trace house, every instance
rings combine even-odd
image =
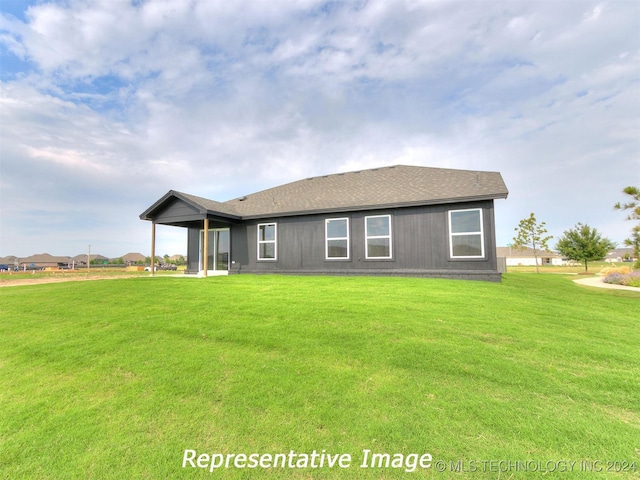
[[[536,266],[536,257],[532,248],[525,247],[517,248],[508,246],[506,247],[497,247],[497,257],[504,257],[506,260],[506,266]],[[561,255],[557,253],[549,251],[537,251],[537,265],[563,265],[564,263]]]
[[[19,259],[19,268],[26,270],[37,268],[39,269],[46,268],[67,268],[72,265],[73,261],[69,256],[53,256],[44,252],[43,254],[38,254]]]
[[[4,257],[0,257],[0,264],[5,265],[7,265],[9,269],[17,268],[19,264],[19,260],[17,256],[9,255],[11,256]]]
[[[143,264],[146,260],[145,256],[140,253],[135,252],[131,252],[124,255],[122,256],[122,260],[126,265]]]
[[[636,260],[634,253],[634,249],[630,247],[626,248],[617,248],[610,251],[607,255],[603,261],[611,263],[624,262],[635,262]]]
[[[94,264],[98,263],[99,264],[106,264],[110,261],[108,258],[102,255],[96,254],[90,254],[90,261]],[[86,265],[87,263],[88,254],[79,254],[71,258],[77,265]]]
[[[369,275],[400,275],[455,278],[501,281],[497,267],[494,216],[494,199],[506,199],[508,192],[500,173],[398,165],[308,178],[223,202],[211,200],[171,190],[141,214],[140,219],[152,221],[152,255],[155,255],[156,224],[187,228],[187,272],[203,275],[250,273]]]

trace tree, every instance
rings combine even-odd
[[[545,222],[537,223],[534,213],[531,213],[529,217],[520,221],[518,227],[514,228],[518,235],[513,238],[514,242],[513,246],[516,248],[527,247],[532,249],[534,254],[536,267],[536,272],[539,273],[538,258],[538,252],[543,251],[548,251],[548,241],[554,237],[552,236],[544,236],[548,232],[545,228]]]
[[[614,242],[602,236],[595,228],[592,228],[585,224],[577,223],[573,229],[565,231],[563,235],[558,241],[556,248],[564,257],[573,260],[583,262],[585,266],[585,272],[588,272],[588,262],[602,260],[607,254],[611,250],[616,246]]]
[[[628,203],[621,204],[620,201],[613,206],[617,210],[629,210],[632,212],[627,216],[627,220],[640,220],[640,188],[629,186],[623,189],[623,193],[631,196],[633,200]],[[630,237],[624,240],[624,243],[628,246],[633,247],[634,251],[634,255],[637,260],[635,266],[640,269],[640,223],[632,228],[632,232]]]

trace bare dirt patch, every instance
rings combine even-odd
[[[39,276],[34,276],[34,278],[29,278],[29,275],[5,275],[0,278],[0,287],[43,284],[52,283],[79,281],[104,280],[109,279],[134,278],[136,277],[132,275],[118,275],[92,274],[88,275],[84,274],[52,274],[45,277]]]

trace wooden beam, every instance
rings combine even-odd
[[[208,268],[208,238],[209,222],[208,218],[204,218],[203,247],[203,276],[206,277]]]
[[[155,256],[156,230],[156,226],[155,222],[152,221],[152,225],[151,246],[151,266],[150,268],[151,276],[155,276]]]

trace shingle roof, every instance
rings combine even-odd
[[[162,208],[170,198],[177,198],[190,204],[202,214],[222,214],[229,217],[242,218],[255,218],[329,212],[375,209],[503,198],[509,193],[499,172],[462,170],[398,165],[358,171],[313,177],[268,189],[224,202],[219,202],[173,190],[169,192],[143,213],[139,218],[151,220],[155,211]]]
[[[612,250],[607,254],[606,258],[610,258],[623,257],[628,254],[630,257],[634,257],[634,249],[631,247],[620,247],[622,248],[617,248]]]
[[[199,206],[203,209],[209,211],[213,211],[233,216],[237,216],[238,214],[235,209],[231,206],[227,204],[185,193],[181,193],[182,196],[189,200],[195,205]]]
[[[185,202],[195,208],[201,215],[214,214],[221,214],[228,217],[239,219],[241,217],[235,211],[233,207],[220,202],[173,190],[171,190],[140,215],[140,218],[146,220],[152,220],[156,211],[163,209],[168,200],[176,198]]]
[[[87,260],[87,255],[86,253],[84,254],[79,254],[73,257],[71,257],[71,260],[74,260],[78,262],[86,262]],[[90,261],[98,260],[99,261],[109,260],[108,258],[102,255],[98,254],[91,254],[90,257]]]
[[[131,252],[126,254],[121,257],[125,262],[131,262],[144,261],[146,257],[142,254],[137,252]]]
[[[241,216],[247,218],[274,215],[289,215],[305,213],[433,204],[500,198],[507,198],[508,191],[499,172],[488,172],[398,165],[352,172],[314,177],[297,181],[228,201],[223,203]]]
[[[71,261],[71,257],[63,256],[53,256],[47,253],[42,253],[23,258],[19,258],[21,263],[67,263]]]

